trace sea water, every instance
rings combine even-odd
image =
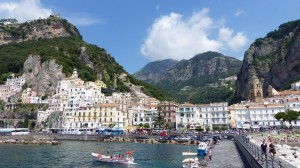
[[[184,158],[181,152],[197,152],[197,145],[190,145],[158,144],[129,143],[109,142],[81,141],[61,141],[60,145],[51,146],[43,145],[0,144],[0,168],[5,167],[12,168],[16,167],[25,168],[48,168],[52,167],[59,168],[59,167],[66,168],[87,168],[91,167],[104,168],[124,167],[137,168],[172,168],[181,167],[181,162]],[[94,161],[91,155],[92,152],[106,154],[107,150],[111,154],[124,154],[129,150],[133,151],[133,155],[136,165],[124,165],[108,163],[103,163]],[[199,157],[199,161],[203,158]]]

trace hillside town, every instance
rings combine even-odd
[[[269,85],[268,92],[270,97],[264,98],[261,84],[259,80],[256,76],[252,77],[249,90],[250,96],[248,101],[244,101],[229,106],[227,102],[222,102],[206,104],[195,104],[187,103],[179,104],[175,102],[161,101],[143,94],[140,90],[136,89],[134,93],[125,93],[113,92],[111,96],[105,96],[100,90],[106,87],[105,83],[99,80],[92,82],[85,82],[78,77],[77,71],[75,68],[71,77],[67,77],[58,82],[55,95],[43,100],[35,91],[28,88],[22,90],[22,85],[27,81],[21,76],[8,79],[5,84],[0,86],[0,98],[7,103],[10,103],[10,97],[18,92],[22,91],[21,97],[20,101],[25,104],[48,104],[48,109],[44,111],[38,111],[37,120],[38,123],[45,122],[51,113],[61,111],[63,114],[60,127],[65,129],[88,128],[94,129],[97,127],[112,127],[124,130],[131,131],[141,126],[146,126],[150,128],[156,128],[155,120],[160,114],[164,119],[164,128],[180,130],[194,130],[198,128],[205,130],[248,129],[270,128],[273,127],[290,126],[288,122],[280,121],[275,119],[274,115],[280,112],[291,110],[300,111],[300,82],[291,84],[291,90],[277,91]],[[293,121],[293,126],[300,126],[300,121]]]

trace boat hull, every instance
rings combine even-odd
[[[107,155],[103,155],[95,153],[92,153],[92,157],[93,156],[95,161],[107,163],[125,164],[137,164],[133,162],[135,160],[132,157],[128,158],[124,158],[112,157]]]
[[[199,156],[203,156],[207,154],[207,150],[205,149],[199,149],[198,148],[197,153]]]
[[[197,158],[187,158],[183,160],[182,163],[182,167],[185,168],[199,168],[199,163]]]

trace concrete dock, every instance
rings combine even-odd
[[[212,161],[208,161],[208,163],[207,167],[210,168],[243,168],[245,167],[243,162],[241,159],[235,144],[234,145],[234,141],[228,140],[222,140],[224,141],[220,141],[220,143],[214,146],[214,147],[212,150]]]

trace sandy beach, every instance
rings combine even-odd
[[[268,132],[252,134],[250,134],[250,142],[251,142],[259,146],[261,145],[264,139],[268,146],[272,140],[273,144],[275,144],[276,154],[275,156],[280,158],[297,167],[298,168],[300,168],[300,134],[294,134],[294,135],[281,132],[279,135],[277,131],[271,131],[270,133]]]

